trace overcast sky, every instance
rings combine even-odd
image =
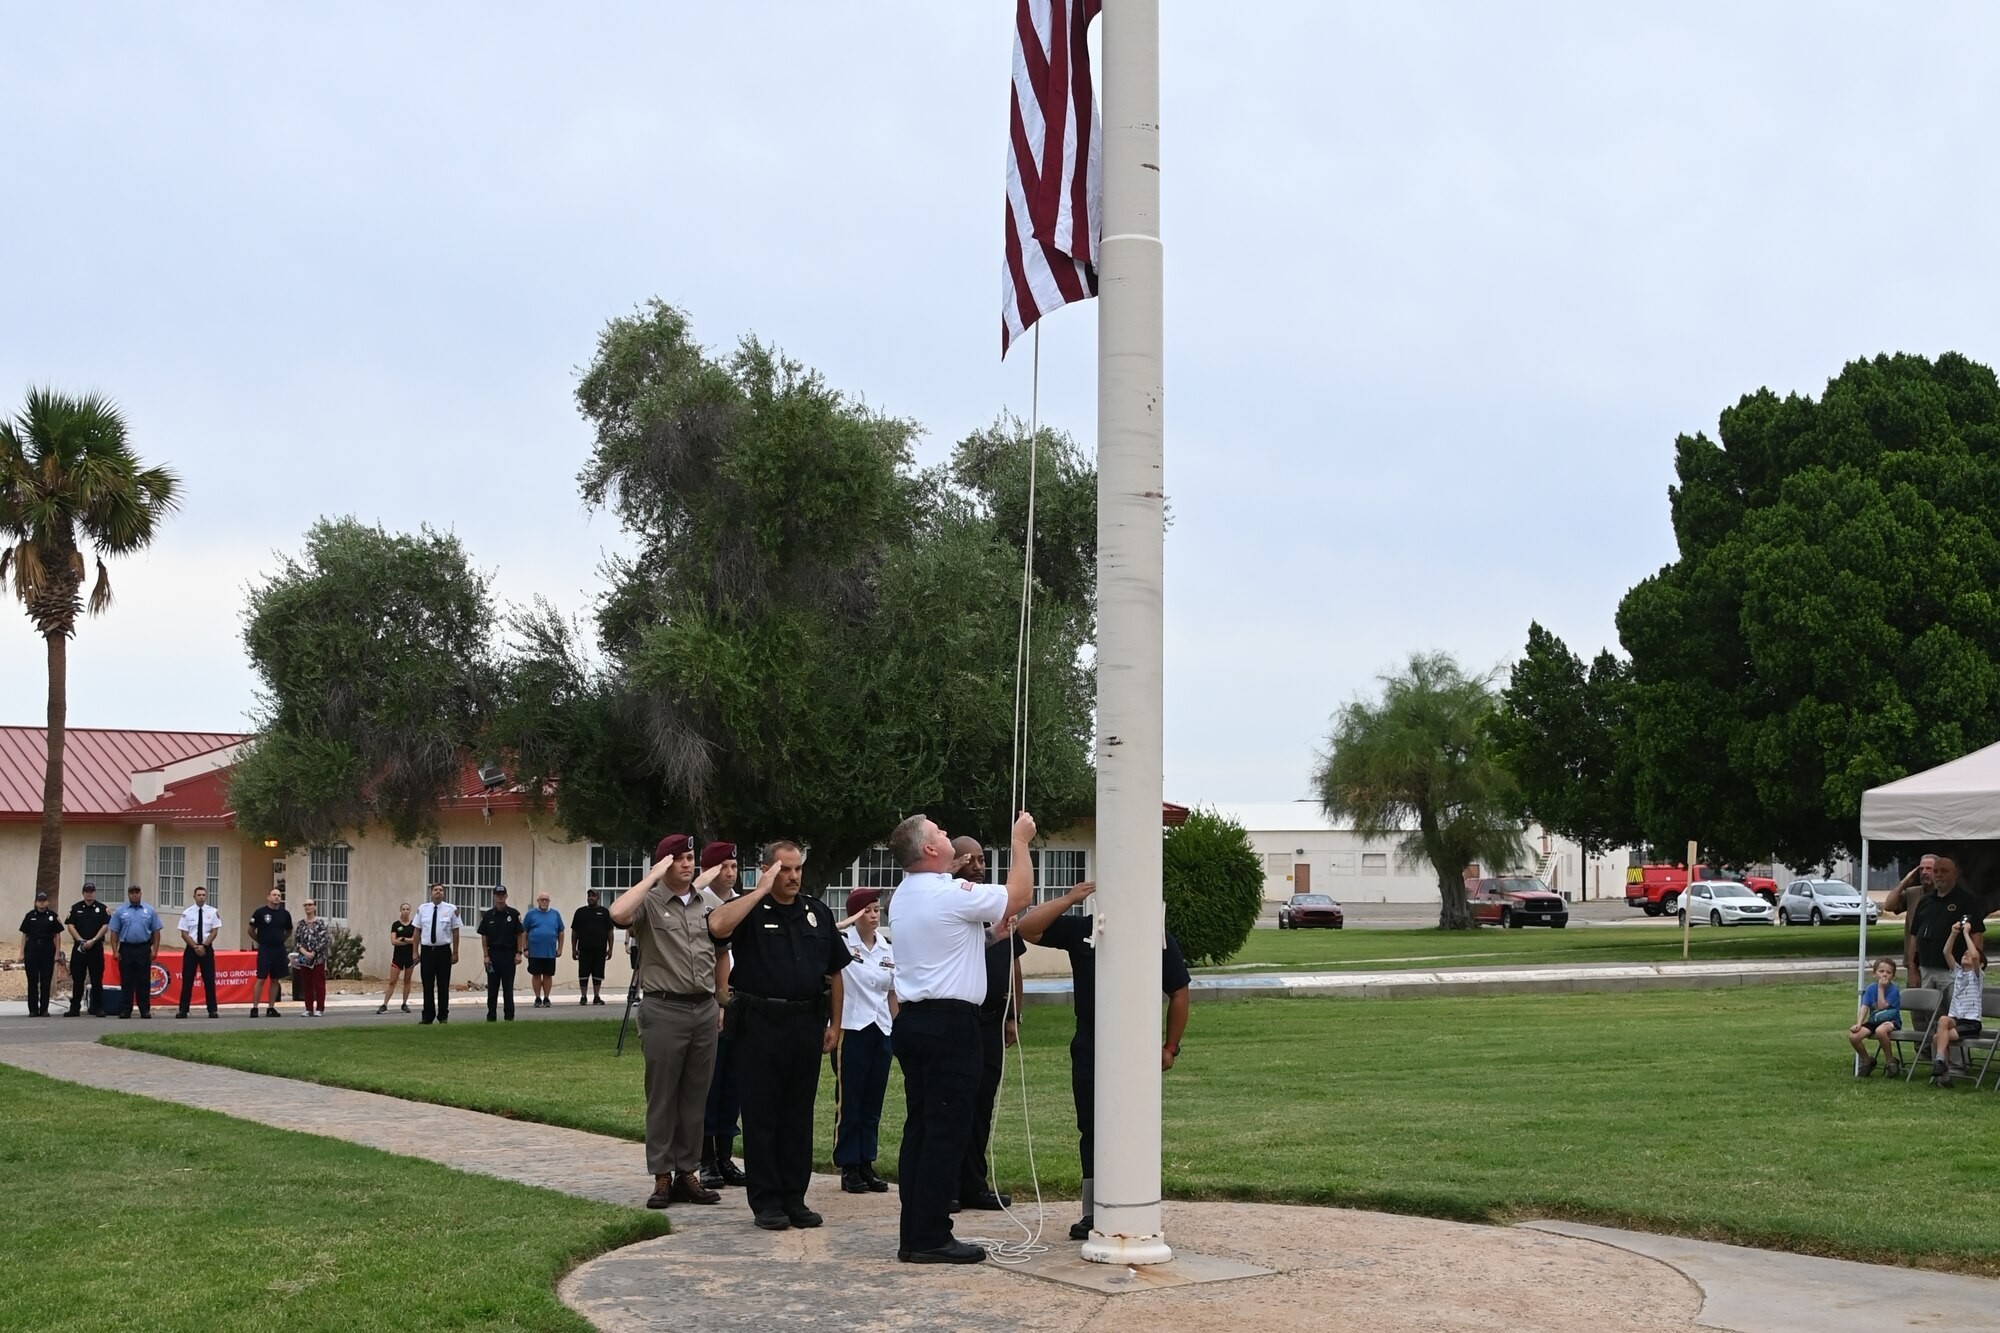
[[[0,0],[0,410],[32,384],[107,391],[125,406],[140,453],[180,471],[186,501],[151,552],[114,570],[120,604],[81,630],[70,659],[73,724],[216,729],[243,726],[255,692],[238,633],[244,590],[323,513],[456,530],[506,598],[587,608],[617,525],[584,509],[573,483],[589,442],[571,393],[603,321],[656,294],[684,308],[716,347],[753,330],[873,404],[926,425],[925,458],[1030,397],[1028,357],[998,361],[1002,170],[1013,6],[1007,0],[709,5],[51,5]],[[1480,669],[1512,659],[1537,618],[1586,655],[1613,641],[1617,598],[1673,555],[1666,510],[1673,440],[1757,386],[1816,394],[1847,359],[1895,350],[1996,359],[2000,10],[1979,3],[1684,5],[1166,4],[1162,57],[1169,532],[1166,796],[1185,802],[1301,796],[1331,712],[1413,649],[1447,649]],[[1094,441],[1094,308],[1045,321],[1042,417]],[[41,721],[43,650],[23,616],[0,616],[4,722]]]

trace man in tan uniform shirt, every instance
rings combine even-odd
[[[651,871],[609,907],[613,923],[630,931],[638,946],[639,1028],[645,1065],[647,1161],[655,1186],[646,1206],[665,1209],[672,1201],[714,1205],[720,1196],[700,1183],[698,1173],[707,1092],[714,1066],[722,1006],[727,1000],[729,954],[708,935],[707,916],[721,902],[706,888],[720,868],[695,875],[692,838],[676,833],[660,840]]]

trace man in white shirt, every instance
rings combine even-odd
[[[178,925],[184,944],[180,999],[176,1018],[184,1019],[188,1016],[196,973],[199,969],[205,990],[208,1017],[218,1017],[213,942],[219,933],[221,921],[219,912],[207,905],[206,887],[196,887],[193,892],[194,904],[182,912]]]
[[[954,1239],[949,1210],[972,1131],[983,1062],[979,1012],[988,990],[985,954],[987,923],[1005,920],[1029,906],[1033,892],[1032,842],[1037,826],[1025,810],[1014,823],[1006,887],[959,880],[951,874],[955,852],[948,834],[921,813],[904,820],[890,836],[890,850],[907,874],[894,893],[891,911],[896,953],[896,989],[900,1002],[891,1041],[906,1084],[906,1119],[899,1159],[901,1218],[898,1260],[919,1263],[976,1263],[987,1257],[984,1248]]]
[[[424,993],[421,1024],[448,1022],[448,1002],[452,967],[458,960],[461,919],[456,905],[446,900],[446,888],[442,883],[430,885],[430,899],[417,909],[415,922],[418,927],[419,967]]]

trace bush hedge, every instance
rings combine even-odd
[[[1189,965],[1223,962],[1240,950],[1263,909],[1263,866],[1243,827],[1212,810],[1197,809],[1179,826],[1164,831],[1164,895],[1167,928],[1177,936]]]
[[[365,942],[360,934],[343,926],[329,926],[328,977],[339,979],[361,979],[360,962],[365,953]]]

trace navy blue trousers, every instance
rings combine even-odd
[[[891,1038],[872,1023],[860,1029],[843,1031],[839,1048],[829,1055],[840,1093],[833,1158],[835,1166],[847,1167],[873,1163],[878,1157],[878,1133],[892,1058]]]

